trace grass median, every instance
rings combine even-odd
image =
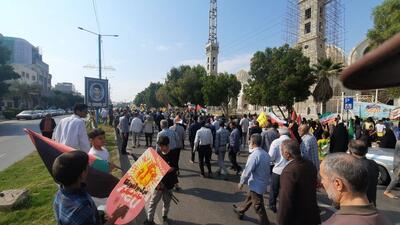
[[[23,204],[12,211],[6,212],[0,212],[0,225],[13,225],[32,224],[45,225],[56,224],[53,211],[52,204],[55,192],[57,191],[57,186],[44,165],[37,152],[35,152],[14,164],[5,170],[0,172],[0,190],[15,189],[25,188],[29,190],[29,199]],[[106,131],[106,146],[110,153],[111,161],[118,165],[119,163],[117,152],[117,148],[114,137],[114,128],[107,126],[99,126]],[[117,171],[112,173],[116,176],[121,176],[121,173]]]

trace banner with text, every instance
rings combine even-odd
[[[166,173],[170,170],[170,166],[165,162],[153,148],[150,148],[146,150],[132,166],[129,170],[121,179],[112,192],[107,201],[107,214],[112,215],[117,208],[123,205],[129,206],[129,210],[123,219],[118,219],[115,224],[126,224],[132,221],[141,211],[151,196],[151,194],[157,186]]]

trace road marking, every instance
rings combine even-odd
[[[0,159],[1,158],[7,154],[5,153],[4,153],[0,155]]]

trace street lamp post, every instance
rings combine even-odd
[[[101,34],[85,29],[81,27],[78,27],[78,29],[82,30],[95,35],[98,37],[98,47],[99,67],[98,65],[99,73],[99,79],[102,79],[102,70],[101,53],[101,38],[104,36],[118,37],[120,35],[109,35]],[[99,111],[97,107],[96,109],[96,124],[98,124],[99,120]]]
[[[112,35],[106,34],[108,35],[102,34],[100,34],[86,29],[81,27],[78,27],[78,29],[82,30],[95,35],[98,36],[98,49],[99,71],[99,79],[102,79],[102,70],[101,53],[101,38],[105,36],[115,37],[119,37],[119,35]]]

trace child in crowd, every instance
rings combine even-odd
[[[175,164],[176,157],[170,152],[169,145],[169,140],[167,136],[160,136],[157,142],[160,147],[159,155],[171,166],[171,170],[167,173],[161,181],[152,195],[150,199],[147,215],[147,220],[144,225],[154,225],[154,215],[158,204],[162,197],[163,203],[163,207],[162,214],[163,224],[165,225],[169,224],[168,215],[171,200],[174,198],[172,190],[178,182],[177,173],[173,167]]]
[[[109,167],[107,172],[110,172],[113,168],[119,168],[115,165],[109,162],[109,154],[108,150],[104,147],[105,143],[105,132],[101,129],[96,128],[91,131],[88,135],[89,138],[92,146],[88,154],[93,155],[97,158],[105,161],[108,163]]]
[[[317,141],[318,147],[318,152],[319,160],[322,161],[324,159],[328,152],[329,151],[330,139],[329,137],[330,135],[328,131],[324,131],[322,134],[322,139],[320,139]]]
[[[85,189],[85,181],[88,174],[88,156],[85,152],[79,151],[71,151],[73,152],[62,153],[54,162],[52,168],[52,173],[55,180],[60,186],[58,192],[56,193],[53,205],[57,224],[72,225],[84,225],[88,224],[95,225],[102,225],[101,220],[96,207],[92,199]],[[108,221],[104,225],[113,225],[118,218],[124,217],[128,210],[128,207],[124,206],[117,209]]]

